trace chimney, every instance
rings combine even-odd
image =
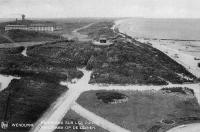
[[[25,19],[25,15],[23,13],[22,15],[22,21],[26,20]]]

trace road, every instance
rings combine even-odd
[[[91,23],[89,24],[84,26],[73,30],[71,35],[67,34],[63,34],[63,38],[64,37],[71,39],[78,39],[80,41],[88,41],[92,40],[87,37],[89,36],[79,33],[80,30],[87,28],[94,24],[95,23]]]
[[[125,86],[119,85],[105,85],[107,86],[101,85],[94,85],[88,84],[88,83],[90,79],[91,71],[87,71],[84,69],[80,69],[84,74],[84,76],[74,84],[65,82],[62,82],[61,85],[68,86],[69,90],[60,97],[50,108],[41,118],[42,119],[38,120],[31,132],[48,132],[53,132],[56,128],[59,123],[68,111],[71,108],[77,112],[82,116],[91,121],[92,121],[101,127],[105,126],[104,127],[104,129],[115,132],[114,131],[116,127],[116,129],[120,126],[114,125],[116,124],[110,125],[109,121],[108,120],[105,124],[105,119],[102,118],[97,116],[93,113],[81,107],[82,108],[79,110],[83,110],[82,112],[77,109],[81,108],[80,107],[80,106],[75,105],[74,107],[73,105],[77,99],[83,92],[91,90],[116,90],[125,91],[123,90],[129,91],[134,90],[132,91],[139,90],[141,91],[146,90],[159,90],[164,87],[186,87],[191,88],[195,90],[195,96],[196,94],[200,95],[199,91],[194,89],[200,88],[200,84],[171,84],[162,86],[138,85],[123,85]],[[51,128],[48,123],[49,122],[56,122],[53,124],[51,124]],[[128,130],[124,130],[126,131],[128,131]]]
[[[130,132],[130,131],[123,128],[111,122],[110,122],[107,120],[97,115],[92,112],[91,112],[84,108],[80,105],[76,103],[70,108],[80,115],[85,118],[99,126],[110,132]]]
[[[88,88],[84,86],[89,82],[91,72],[88,72],[84,69],[80,69],[84,74],[84,76],[74,84],[70,84],[67,82],[61,82],[61,85],[66,86],[68,86],[69,90],[64,93],[49,109],[50,110],[46,111],[44,115],[36,122],[35,127],[32,128],[31,132],[52,132],[56,129],[57,125],[61,122],[62,119],[68,111],[73,103],[74,103],[81,93],[87,89]],[[54,123],[50,125],[47,123],[52,123],[50,122],[54,122]]]

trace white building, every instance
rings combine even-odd
[[[13,30],[17,29],[31,31],[38,31],[51,32],[55,31],[62,30],[62,28],[63,27],[52,24],[31,24],[29,25],[6,25],[5,27],[5,31]]]

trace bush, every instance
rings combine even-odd
[[[67,90],[67,87],[61,86],[60,85],[48,82],[48,83],[44,82],[41,80],[38,81],[32,78],[21,78],[20,80],[16,80],[16,79],[12,80],[7,89],[6,89],[0,93],[0,103],[4,107],[0,107],[0,120],[3,120],[4,118],[6,107],[6,103],[8,103],[7,115],[6,120],[9,120],[9,122],[18,123],[35,123],[41,116],[50,106],[61,94]],[[16,128],[9,127],[8,130],[13,129],[13,131],[21,131]],[[25,130],[29,128],[21,128]],[[9,95],[9,99],[8,101],[8,97]]]
[[[9,32],[8,30],[7,36],[13,40],[13,41],[17,42],[32,41],[42,41],[53,40],[62,38],[60,36],[47,33],[41,32],[32,31],[18,30],[10,30]]]
[[[185,88],[179,87],[175,87],[171,88],[162,88],[161,90],[171,93],[175,93],[188,94],[188,92],[186,91],[188,91],[194,95],[194,91],[195,90],[191,89],[184,87]]]
[[[115,92],[98,92],[100,93],[96,93],[97,99],[101,100],[102,101],[105,103],[110,103],[114,101],[115,100],[117,100],[127,98],[127,96],[123,94]]]

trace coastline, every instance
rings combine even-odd
[[[190,54],[186,51],[180,49],[184,47],[180,47],[180,45],[176,44],[175,46],[174,42],[175,40],[171,42],[171,45],[174,45],[170,47],[168,42],[163,42],[167,40],[164,40],[160,39],[142,38],[137,38],[136,40],[140,42],[152,45],[152,47],[153,47],[159,50],[167,55],[172,59],[183,66],[190,72],[198,78],[200,78],[200,68],[198,67],[198,63],[200,63],[200,60],[195,60],[195,58],[199,59],[199,56],[197,56],[193,54]],[[121,19],[123,20],[118,20],[115,22],[115,26],[112,27],[118,28],[119,32],[126,34],[132,37],[133,37],[130,32],[130,30],[126,31],[126,29],[129,29],[131,28],[127,26],[125,30],[121,25],[123,24],[126,25],[127,20],[130,21],[130,19]],[[189,47],[185,47],[186,50]]]

